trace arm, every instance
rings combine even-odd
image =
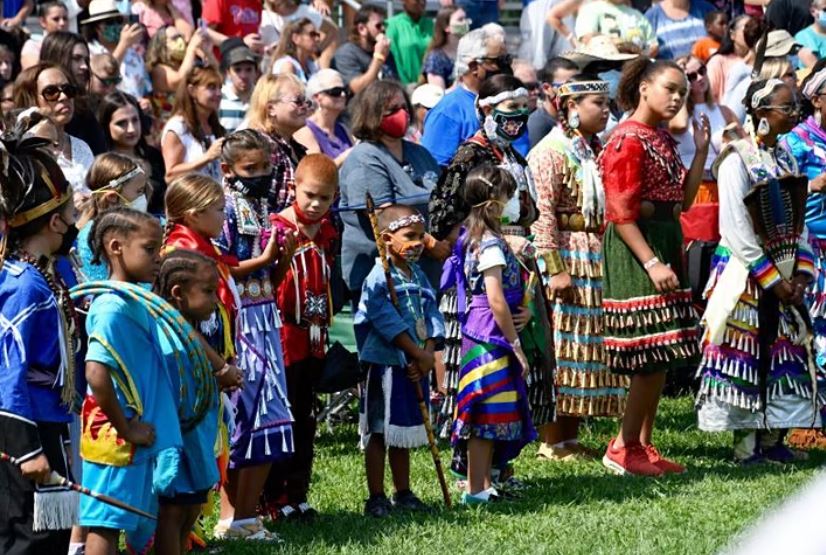
[[[369,84],[378,79],[378,76],[386,60],[386,54],[384,59],[374,54],[369,66],[366,72],[352,79],[349,83],[349,87],[353,93],[357,93],[366,88]]]
[[[130,25],[124,25],[121,30],[119,42],[112,53],[113,57],[118,60],[119,64],[123,64],[127,51],[138,43],[141,39],[144,33],[143,28],[138,22]]]
[[[21,27],[34,9],[34,0],[25,0],[16,15],[11,18],[7,19],[2,22],[2,26],[8,28]]]
[[[545,261],[545,276],[550,296],[569,288],[571,284],[570,276],[560,257],[558,250],[560,242],[558,223],[556,216],[557,202],[557,194],[562,188],[562,181],[566,172],[576,171],[567,167],[567,161],[563,155],[556,157],[548,150],[542,152],[535,151],[530,157],[529,165],[534,178],[537,191],[537,208],[540,215],[531,227],[531,231],[534,235],[534,244],[539,254]]]
[[[338,45],[338,29],[334,23],[328,17],[324,17],[319,30],[324,37],[319,47],[320,52],[319,57],[319,67],[323,68],[329,68]]]
[[[307,149],[307,154],[320,153],[321,151],[320,147],[311,130],[306,125],[296,132],[293,136],[295,140]]]
[[[436,85],[444,89],[446,88],[446,84],[444,78],[440,75],[431,73],[427,73],[427,80],[428,84]]]
[[[199,169],[213,161],[218,159],[220,155],[223,138],[214,141],[208,150],[198,160],[191,162],[184,162],[186,152],[183,144],[178,136],[175,132],[170,131],[164,134],[162,141],[162,152],[166,169],[165,179],[169,184],[177,177]]]
[[[808,68],[813,67],[817,62],[819,58],[817,56],[811,49],[803,47],[798,52],[798,56],[801,62]]]
[[[552,7],[548,12],[546,18],[547,24],[563,37],[572,42],[576,38],[572,29],[568,28],[563,21],[566,17],[573,16],[578,11],[584,0],[563,0]]]
[[[488,302],[495,321],[504,336],[511,345],[518,360],[522,367],[524,377],[529,369],[527,358],[523,351],[510,309],[505,299],[502,283],[502,266],[497,266],[484,270],[483,275]]]
[[[175,28],[182,34],[185,40],[189,41],[195,31],[194,27],[177,8],[172,1],[168,1],[167,7],[173,19]]]
[[[694,130],[695,154],[691,166],[687,175],[684,190],[683,209],[686,210],[690,208],[694,201],[696,194],[703,179],[706,159],[708,155],[708,151],[710,142],[710,124],[707,116],[703,114],[699,123],[695,119],[691,123]]]

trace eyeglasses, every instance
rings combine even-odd
[[[787,104],[785,105],[768,105],[763,108],[777,111],[787,116],[793,116],[799,114],[801,109],[799,104]]]
[[[501,68],[510,66],[513,60],[512,55],[506,54],[498,57],[481,57],[476,60],[480,62],[495,63]]]
[[[320,91],[321,93],[331,97],[343,97],[347,95],[347,87],[333,87],[331,88]]]
[[[696,71],[690,72],[686,72],[686,76],[689,82],[691,83],[695,82],[698,78],[706,75],[706,66],[700,66]]]
[[[95,73],[91,74],[96,78],[105,86],[116,86],[122,82],[122,78],[119,74],[109,78],[105,78],[100,76]]]
[[[280,102],[290,103],[298,107],[310,108],[314,105],[312,100],[302,96],[303,97],[283,97],[277,100]]]
[[[49,102],[55,102],[59,100],[61,94],[65,94],[67,98],[71,99],[77,96],[78,90],[74,85],[68,83],[60,85],[47,85],[40,93],[45,100]]]

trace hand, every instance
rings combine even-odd
[[[262,253],[263,259],[269,264],[274,262],[278,259],[280,250],[278,245],[276,228],[272,227],[267,243]]]
[[[243,42],[254,52],[258,54],[262,54],[264,49],[264,44],[259,34],[257,33],[252,33],[247,35],[243,38]]]
[[[547,285],[549,299],[552,299],[558,296],[564,299],[570,296],[572,283],[572,282],[569,272],[562,272],[550,277],[548,287]]]
[[[294,232],[289,232],[284,235],[284,240],[281,246],[281,259],[287,261],[291,260],[295,253],[297,246],[297,234]]]
[[[522,377],[527,378],[529,370],[529,365],[527,357],[521,345],[514,348],[514,353],[519,363],[522,368]]]
[[[150,98],[143,97],[138,100],[139,107],[142,111],[147,114],[152,114],[153,108]]]
[[[809,182],[809,188],[810,192],[823,192],[826,187],[826,173],[822,173],[814,179]]]
[[[451,252],[451,246],[448,241],[443,240],[439,241],[436,241],[432,248],[428,249],[427,252],[430,257],[439,261],[442,262],[447,259]]]
[[[20,469],[24,477],[37,483],[40,484],[46,483],[51,474],[51,468],[45,455],[41,453],[40,455],[21,464]]]
[[[217,377],[217,381],[221,390],[224,391],[233,391],[242,388],[243,384],[243,375],[241,370],[236,366],[229,363],[227,368],[221,375]]]
[[[151,446],[155,440],[155,428],[150,424],[139,421],[137,416],[134,416],[128,423],[128,427],[124,436],[125,440],[138,446]]]
[[[121,30],[119,42],[123,44],[125,47],[130,48],[138,44],[141,40],[143,36],[143,27],[138,23],[134,23],[132,24],[124,25]]]
[[[809,277],[803,274],[797,274],[792,277],[791,282],[794,292],[791,303],[797,306],[802,305],[805,299],[806,291],[809,284]]]
[[[193,34],[188,44],[187,48],[196,50],[200,48],[205,44],[209,43],[209,36],[206,30],[202,28],[197,28]]]
[[[658,292],[663,293],[674,291],[679,287],[679,281],[676,275],[670,267],[660,262],[659,262],[648,270],[648,274],[655,287]]]
[[[378,54],[386,58],[390,51],[390,41],[385,34],[381,33],[376,37],[376,40],[373,52],[374,54]]]
[[[331,13],[330,6],[323,0],[313,0],[312,7],[314,8],[325,17],[329,17]]]
[[[699,123],[696,119],[692,120],[692,124],[694,133],[694,140],[696,151],[707,151],[710,143],[710,138],[711,134],[709,117],[705,114],[701,114]]]
[[[415,367],[418,377],[415,381],[427,375],[435,366],[435,358],[433,354],[423,349],[421,349],[411,365]],[[409,368],[408,371],[408,378],[413,374],[413,370]]]
[[[219,159],[221,155],[224,138],[219,138],[212,143],[207,151],[204,155],[209,162]]]
[[[792,283],[786,280],[782,280],[771,289],[781,302],[785,304],[791,304],[793,298],[795,294],[795,288]]]
[[[532,314],[528,307],[520,306],[518,313],[512,315],[513,324],[517,332],[522,331],[526,326],[532,317]]]

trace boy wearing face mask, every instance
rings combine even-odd
[[[377,261],[364,283],[354,325],[360,360],[368,365],[367,386],[362,398],[359,427],[365,452],[365,462],[369,495],[364,508],[365,515],[381,518],[388,515],[392,509],[420,511],[427,508],[410,490],[409,473],[409,449],[427,444],[427,436],[419,407],[414,383],[419,382],[423,390],[427,391],[429,374],[435,365],[434,352],[441,347],[444,337],[444,322],[433,290],[417,262],[424,249],[425,219],[414,207],[394,204],[381,209],[378,223],[390,263],[390,274],[398,299],[398,308],[391,303],[388,283],[381,261]],[[395,492],[390,502],[384,490],[385,453],[389,458]]]

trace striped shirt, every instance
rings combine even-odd
[[[657,37],[659,45],[659,57],[665,59],[676,59],[690,54],[694,43],[707,35],[704,22],[704,15],[715,8],[704,0],[691,0],[688,16],[679,20],[670,18],[659,4],[655,4],[645,12],[645,16],[649,21]]]
[[[219,109],[219,119],[221,124],[227,133],[231,133],[240,127],[246,116],[249,106],[249,101],[242,101],[236,92],[231,82],[228,77],[222,88],[222,97]]]

